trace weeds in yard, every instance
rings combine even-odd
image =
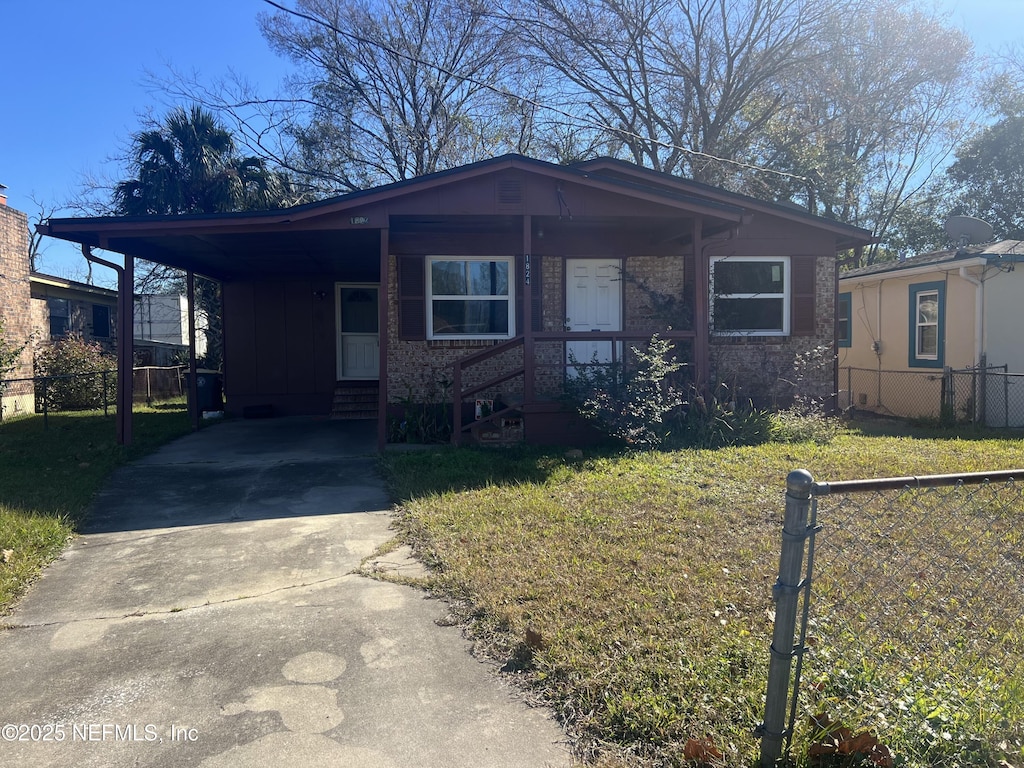
[[[786,474],[802,466],[819,478],[832,480],[889,475],[894,466],[907,475],[976,470],[981,456],[987,469],[1024,466],[1024,443],[1014,440],[911,439],[844,434],[825,445],[810,441],[708,450],[594,456],[575,462],[556,454],[520,449],[503,452],[448,449],[429,454],[393,454],[384,460],[394,493],[400,499],[403,536],[434,570],[432,586],[455,603],[481,651],[496,659],[556,710],[574,739],[578,754],[602,765],[690,766],[701,753],[711,764],[753,765],[758,747],[753,731],[762,718]],[[985,743],[986,755],[1012,755],[1013,746]],[[962,710],[980,705],[973,692],[965,690],[957,701]],[[810,734],[802,732],[793,754],[806,754]],[[964,728],[962,744],[971,756],[980,754]],[[854,587],[869,596],[876,585],[869,581]],[[858,696],[865,683],[856,679],[847,695]],[[844,695],[837,688],[819,692],[823,698]],[[952,654],[942,663],[957,665]],[[868,724],[847,722],[854,730]]]

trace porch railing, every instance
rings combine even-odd
[[[567,369],[587,363],[570,363],[567,359],[566,342],[601,341],[610,342],[610,358],[607,363],[617,365],[625,350],[650,340],[655,333],[661,338],[673,341],[692,341],[696,334],[692,331],[624,331],[606,332],[602,331],[580,332],[536,332],[528,338],[521,335],[459,359],[453,365],[453,421],[452,442],[457,445],[461,443],[464,434],[475,424],[493,422],[513,411],[518,410],[520,406],[502,408],[483,415],[472,423],[464,423],[462,409],[465,400],[519,376],[523,376],[523,407],[535,402],[534,385],[537,371],[544,369],[561,369],[560,379],[564,380]],[[523,348],[522,363],[508,366],[504,372],[468,387],[462,386],[465,373],[481,363],[518,348]],[[552,342],[561,343],[559,363],[538,363],[534,351],[534,344]]]

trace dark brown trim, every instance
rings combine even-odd
[[[388,367],[390,297],[390,283],[389,230],[385,228],[380,231],[380,286],[378,290],[378,326],[379,342],[378,405],[377,442],[379,452],[384,452],[387,443]]]
[[[517,334],[524,334],[524,401],[528,403],[534,401],[535,391],[535,374],[534,321],[533,284],[537,281],[534,273],[531,254],[532,250],[532,217],[524,214],[522,224],[522,247],[524,267],[524,278],[521,288],[522,297],[521,302],[523,319],[521,328],[516,329]],[[526,261],[530,261],[530,271],[526,272],[525,265]],[[524,279],[529,274],[529,280]]]
[[[703,388],[710,376],[709,317],[709,267],[708,256],[704,253],[703,228],[703,219],[694,216],[692,236],[694,259],[694,312],[693,323],[694,337],[693,352],[695,368],[694,384],[699,389]]]
[[[198,404],[198,385],[196,373],[195,334],[195,273],[189,269],[186,273],[187,301],[188,309],[189,361],[189,376],[187,381],[189,413],[191,419],[193,431],[198,431],[200,422],[200,414]]]

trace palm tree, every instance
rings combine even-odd
[[[115,210],[120,215],[168,215],[188,213],[215,213],[283,207],[290,186],[282,175],[269,169],[261,158],[238,156],[231,133],[209,112],[196,104],[187,109],[179,106],[170,112],[159,127],[137,133],[133,138],[132,162],[137,177],[117,184],[114,191]]]
[[[284,207],[292,188],[284,175],[268,168],[262,159],[238,155],[231,133],[219,123],[214,115],[196,104],[188,109],[181,107],[173,109],[158,127],[134,134],[131,160],[136,177],[117,183],[112,196],[117,215],[129,216],[219,213]],[[222,342],[220,284],[201,277],[196,284],[197,304],[208,316],[206,367],[220,367]],[[145,279],[151,283],[180,289],[180,277],[154,265]]]

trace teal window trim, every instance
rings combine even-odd
[[[913,284],[909,286],[908,366],[914,368],[944,368],[945,314],[945,307],[946,285],[942,280],[933,282]],[[937,294],[937,318],[936,327],[937,333],[935,357],[921,356],[918,349],[918,312],[919,296],[930,293]]]
[[[852,320],[851,316],[852,298],[852,292],[844,292],[838,294],[838,305],[837,320],[838,324],[837,333],[837,343],[840,348],[848,348],[852,346]]]

